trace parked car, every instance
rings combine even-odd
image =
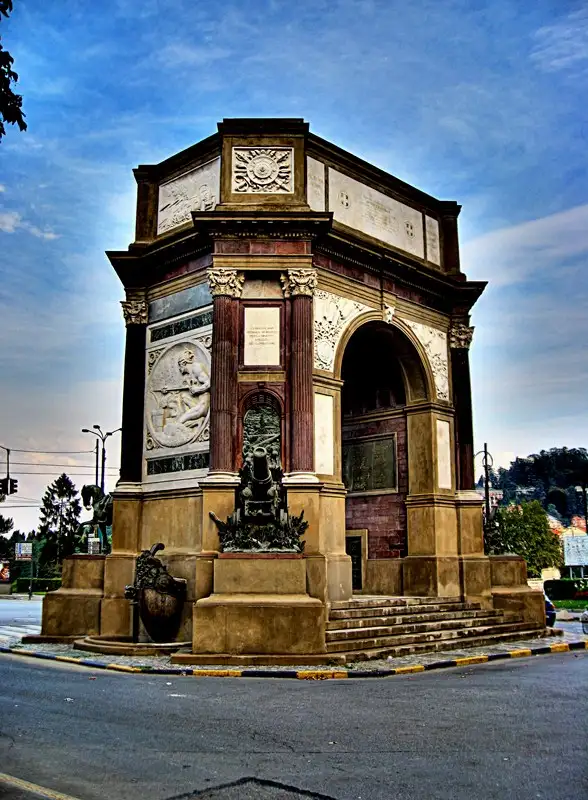
[[[556,617],[556,609],[554,605],[549,598],[545,592],[544,593],[545,604],[546,624],[549,627],[553,627],[555,623]]]

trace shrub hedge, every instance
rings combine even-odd
[[[551,600],[568,600],[581,599],[588,597],[588,593],[586,584],[588,583],[585,579],[560,579],[558,580],[549,580],[544,582],[544,589],[546,593]]]
[[[33,578],[32,585],[33,592],[53,591],[61,587],[61,578]],[[30,579],[29,577],[21,577],[16,580],[16,589],[12,588],[18,593],[29,593]]]

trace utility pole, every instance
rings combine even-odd
[[[99,475],[99,443],[98,438],[95,443],[95,485],[98,485]]]

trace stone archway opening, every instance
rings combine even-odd
[[[351,336],[344,351],[341,368],[342,387],[341,410],[342,475],[347,491],[346,502],[346,550],[352,559],[353,591],[371,594],[402,594],[402,560],[407,554],[407,525],[406,500],[409,488],[409,476],[406,408],[408,403],[427,397],[426,377],[414,346],[400,330],[382,322],[371,322],[362,326]]]

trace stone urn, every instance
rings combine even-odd
[[[144,550],[137,559],[134,584],[125,587],[125,596],[137,604],[140,618],[150,638],[157,643],[168,643],[176,640],[181,622],[183,606],[186,596],[187,580],[171,576],[161,561],[154,555],[165,547],[161,542],[152,546],[150,550]]]

